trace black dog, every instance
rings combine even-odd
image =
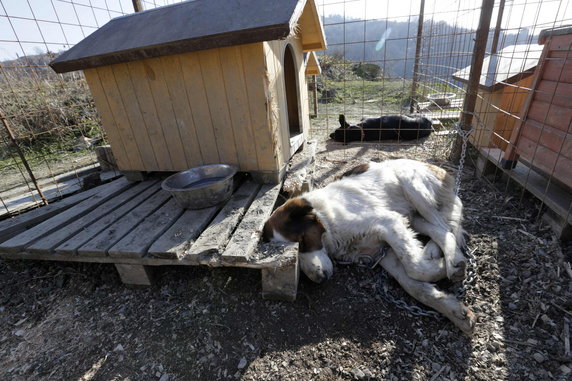
[[[393,140],[412,140],[428,136],[432,130],[432,123],[430,119],[420,116],[394,115],[388,115],[377,118],[368,118],[364,120],[356,125],[351,125],[347,123],[343,114],[339,115],[340,128],[336,129],[334,133],[329,136],[336,141],[347,143],[353,141],[370,141]]]

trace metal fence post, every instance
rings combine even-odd
[[[501,27],[503,16],[505,4],[505,0],[500,0],[499,8],[493,39],[491,47],[491,54],[496,54],[498,49],[498,43],[500,35]]]
[[[494,6],[494,0],[483,0],[481,10],[478,28],[477,28],[470,71],[467,88],[460,119],[459,126],[463,131],[470,131],[478,93],[480,79],[487,43],[490,27],[490,23]],[[450,160],[457,162],[460,160],[463,138],[458,134],[450,155]]]
[[[415,61],[414,66],[412,84],[411,90],[410,113],[413,113],[415,108],[415,101],[414,101],[417,90],[418,84],[418,78],[420,55],[422,43],[422,39],[424,18],[424,10],[425,0],[421,0],[420,10],[419,15],[417,36],[416,45]]]
[[[312,83],[313,105],[313,117],[317,117],[318,113],[317,108],[317,79],[316,75],[312,75]]]
[[[44,204],[44,205],[48,205],[48,202],[44,195],[30,166],[26,159],[24,154],[19,146],[15,137],[10,127],[8,122],[3,113],[0,109],[0,118],[5,129],[20,158],[28,173],[36,189]]]

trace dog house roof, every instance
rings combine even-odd
[[[304,60],[306,68],[305,70],[305,74],[308,75],[320,75],[322,71],[321,72],[321,67],[319,63],[319,61],[315,53],[316,52],[307,52],[309,53],[304,53]]]
[[[54,60],[50,65],[55,71],[59,73],[149,58],[242,44],[283,39],[289,36],[294,29],[300,28],[303,50],[309,51],[326,49],[326,44],[323,29],[313,0],[193,0],[128,15],[113,19]]]
[[[483,62],[483,68],[479,83],[479,88],[488,91],[495,91],[503,86],[517,82],[522,79],[533,74],[542,53],[542,47],[533,43],[532,45],[514,45],[508,46],[496,53],[485,58]],[[453,79],[466,83],[468,81],[471,65],[452,74]]]

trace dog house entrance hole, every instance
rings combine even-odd
[[[291,138],[301,133],[301,127],[299,118],[298,101],[298,85],[294,55],[290,43],[286,47],[284,58],[284,76],[288,117],[289,133]]]

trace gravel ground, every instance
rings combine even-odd
[[[461,197],[467,214],[464,225],[470,236],[469,247],[476,257],[475,282],[467,291],[466,302],[479,317],[474,336],[466,337],[448,321],[416,316],[381,298],[378,285],[379,271],[353,266],[337,266],[334,278],[319,286],[302,276],[296,302],[265,301],[261,297],[260,273],[256,270],[195,267],[183,268],[166,267],[154,269],[155,286],[148,288],[125,288],[111,265],[0,261],[0,380],[214,380],[223,379],[270,380],[571,380],[570,327],[572,316],[572,282],[565,263],[572,260],[572,247],[557,240],[547,226],[538,221],[538,201],[517,191],[499,192],[468,169],[464,173]],[[375,145],[334,146],[322,143],[318,149],[315,177],[321,186],[346,169],[369,159],[380,160],[395,154],[423,159],[436,157],[434,148],[414,145],[402,150],[379,151]],[[391,279],[386,284],[393,295],[416,305]],[[445,283],[441,287],[456,287]]]

